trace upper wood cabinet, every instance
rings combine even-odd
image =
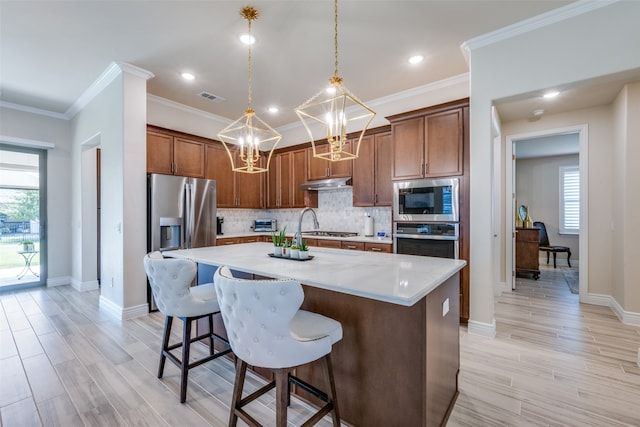
[[[205,161],[206,167],[205,174],[205,178],[216,180],[217,202],[217,208],[255,208],[259,209],[265,207],[264,198],[264,173],[252,174],[239,173],[232,171],[232,166],[225,148],[221,145],[212,143],[206,145],[206,152]]]
[[[313,147],[307,149],[308,163],[308,171],[307,176],[308,180],[316,180],[329,178],[350,177],[352,173],[352,164],[353,160],[334,161],[330,161],[323,158],[317,158],[313,156]],[[329,145],[325,144],[320,146],[316,147],[317,152],[324,153],[328,151]],[[351,144],[350,140],[347,144]]]
[[[205,174],[204,168],[205,143],[154,131],[147,130],[147,173],[171,174],[181,176],[203,178]]]
[[[463,110],[461,106],[451,109],[392,122],[393,148],[392,161],[393,179],[398,180],[463,175]]]
[[[392,206],[393,187],[391,176],[391,167],[392,137],[390,132],[386,132],[363,137],[359,152],[359,157],[353,161],[353,206]]]
[[[307,175],[307,149],[297,150],[274,154],[271,160],[267,178],[267,208],[280,208],[317,207],[317,192],[305,191],[299,187],[306,181]]]

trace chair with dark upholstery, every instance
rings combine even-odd
[[[545,224],[542,222],[535,221],[537,222],[533,222],[533,227],[540,229],[539,236],[539,250],[547,252],[547,264],[549,264],[549,257],[550,253],[553,253],[553,258],[554,268],[556,268],[556,257],[557,253],[567,253],[567,258],[568,266],[571,267],[570,260],[571,255],[571,251],[569,247],[564,246],[552,245],[550,244]]]

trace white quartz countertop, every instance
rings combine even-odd
[[[273,253],[273,245],[269,243],[247,243],[242,244],[179,250],[164,252],[165,256],[190,259],[198,263],[217,266],[226,265],[232,269],[274,278],[292,278],[306,285],[338,292],[406,306],[412,306],[465,266],[467,261],[441,258],[323,248],[311,248],[310,253],[314,258],[307,261],[299,261],[269,257],[268,253]]]
[[[371,243],[378,243],[392,245],[394,241],[389,237],[378,238],[376,235],[371,237],[361,235],[346,237],[324,236],[305,235],[303,231],[303,239],[311,239],[332,240],[347,241]],[[245,233],[226,233],[221,235],[217,235],[217,239],[242,237],[259,236],[267,236],[271,237],[271,232],[247,232]],[[294,233],[287,233],[287,238],[291,239],[294,237]]]

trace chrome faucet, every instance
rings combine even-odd
[[[304,215],[307,211],[310,211],[313,215],[314,224],[314,228],[317,229],[319,228],[319,225],[315,211],[311,208],[307,207],[302,210],[299,217],[296,235],[295,235],[294,239],[296,245],[300,244],[301,240],[302,240],[301,229],[302,222]]]

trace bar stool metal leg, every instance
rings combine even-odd
[[[168,351],[169,341],[173,319],[173,316],[165,316],[165,320],[163,336],[163,341],[161,351],[161,355],[157,377],[162,379],[166,358],[165,352]]]
[[[180,403],[184,403],[186,400],[187,383],[189,366],[190,349],[191,339],[191,328],[192,318],[187,317],[183,319],[184,323],[183,328],[182,355],[182,359],[180,365],[181,371]]]

